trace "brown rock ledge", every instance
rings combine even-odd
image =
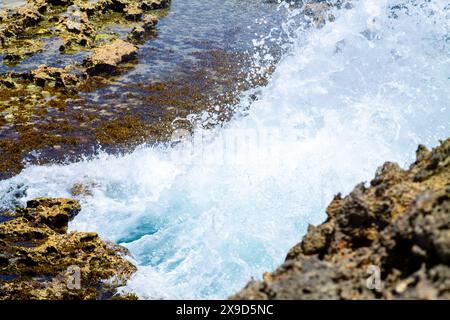
[[[12,215],[13,219],[0,224],[0,300],[23,299],[81,299],[136,298],[132,296],[121,297],[116,294],[117,287],[124,285],[136,269],[131,263],[124,259],[124,255],[128,254],[126,249],[117,245],[101,240],[96,233],[76,232],[67,233],[67,224],[81,209],[78,201],[67,199],[51,199],[43,198],[29,201],[26,208],[18,209],[16,213]],[[80,273],[80,287],[77,286],[72,277],[76,275],[75,271]]]

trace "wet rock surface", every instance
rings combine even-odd
[[[58,88],[66,90],[76,89],[77,85],[86,78],[79,74],[75,74],[71,72],[70,68],[60,68],[48,67],[44,65],[40,65],[36,70],[31,71],[31,77],[36,85],[43,88]]]
[[[0,299],[96,299],[121,298],[130,299],[134,296],[119,297],[116,293],[117,287],[124,285],[129,278],[136,270],[134,266],[123,257],[128,254],[126,249],[117,245],[101,240],[96,233],[82,232],[73,232],[67,233],[67,223],[82,209],[77,201],[69,199],[56,199],[42,198],[28,201],[26,208],[19,208],[15,213],[10,215],[13,219],[0,223]],[[73,277],[80,275],[79,282]]]
[[[131,60],[132,58],[136,56],[138,49],[136,46],[128,42],[119,39],[107,44],[102,46],[94,50],[92,55],[87,62],[89,74],[110,73],[114,71],[118,67],[120,63]]]
[[[241,291],[230,298],[235,299],[437,299],[450,299],[450,138],[431,151],[421,145],[417,151],[417,161],[406,171],[394,163],[387,163],[380,167],[370,185],[360,184],[346,197],[337,195],[327,209],[328,219],[318,227],[310,226],[302,241],[290,250],[284,263],[274,272],[265,274],[262,281],[252,281]],[[381,278],[374,278],[379,269]]]

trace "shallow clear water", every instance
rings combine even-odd
[[[31,166],[14,178],[0,182],[3,205],[8,205],[17,189],[26,189],[24,200],[39,196],[69,196],[71,185],[81,182],[91,186],[94,196],[81,198],[83,210],[70,225],[71,230],[92,230],[129,248],[139,269],[124,290],[135,291],[141,298],[225,298],[240,288],[252,277],[258,277],[282,262],[288,249],[300,240],[308,223],[320,223],[325,218],[324,209],[336,192],[348,193],[356,183],[370,179],[379,165],[388,159],[406,165],[411,162],[418,142],[431,147],[450,134],[450,91],[449,8],[445,1],[416,1],[398,10],[393,6],[404,1],[366,1],[355,2],[354,9],[335,12],[336,20],[320,29],[307,30],[300,28],[290,49],[281,60],[267,87],[254,91],[259,98],[248,106],[244,101],[236,108],[242,111],[225,127],[209,130],[197,129],[192,138],[172,146],[144,146],[131,154],[120,157],[103,154],[96,159],[67,165]],[[288,18],[295,21],[301,18],[294,13]]]
[[[154,80],[177,76],[174,72],[183,64],[187,62],[195,63],[197,54],[204,51],[219,50],[225,52],[244,53],[253,51],[252,41],[257,35],[268,34],[271,29],[276,28],[273,32],[278,37],[282,32],[280,26],[285,16],[285,10],[276,10],[277,4],[271,1],[249,0],[245,1],[235,0],[210,0],[206,1],[194,0],[172,0],[168,15],[161,14],[155,35],[140,45],[139,61],[133,72],[126,73],[111,86],[106,89],[100,90],[91,95],[93,98],[106,93],[119,90],[123,84],[141,82],[146,83],[149,79]],[[74,54],[59,54],[59,48],[62,42],[59,38],[43,38],[44,46],[43,51],[25,59],[19,65],[9,66],[0,64],[0,72],[22,72],[35,68],[40,64],[44,64],[55,67],[63,67],[71,64],[80,63],[90,55],[89,50],[78,52]],[[110,24],[105,26],[105,31],[118,34],[121,38],[126,39],[133,25]],[[0,0],[0,8],[13,8],[23,4],[27,1],[3,0],[3,6]],[[272,46],[272,50],[279,51],[277,47]]]
[[[196,0],[172,0],[169,13],[159,20],[155,37],[150,39],[140,46],[139,57],[139,62],[132,71],[125,74],[109,87],[85,95],[86,99],[99,100],[105,100],[105,94],[120,91],[123,84],[144,83],[160,80],[167,81],[184,77],[189,79],[189,72],[193,72],[187,66],[200,62],[199,55],[208,52],[217,51],[236,55],[236,64],[243,64],[244,61],[239,60],[238,54],[252,54],[256,51],[251,41],[256,37],[272,32],[276,40],[282,40],[283,32],[280,27],[286,15],[286,10],[277,10],[277,4],[269,1],[251,0],[247,1],[233,0],[210,0],[206,1]],[[273,54],[279,53],[281,49],[274,40],[269,47]],[[137,89],[128,87],[127,90]]]

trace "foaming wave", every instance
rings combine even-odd
[[[123,290],[136,292],[141,298],[223,298],[242,287],[251,277],[257,277],[281,263],[288,249],[297,242],[309,223],[319,223],[325,218],[324,209],[335,192],[349,192],[356,183],[369,179],[380,164],[387,160],[408,164],[418,143],[432,146],[449,134],[450,69],[449,60],[449,8],[444,1],[354,1],[354,8],[334,11],[335,20],[318,29],[306,31],[301,27],[288,52],[283,56],[268,86],[262,89],[258,98],[250,106],[243,103],[238,108],[248,111],[245,116],[237,117],[225,127],[212,130],[197,129],[192,137],[172,146],[141,147],[131,154],[119,157],[103,154],[96,159],[67,165],[31,166],[14,178],[0,182],[3,205],[7,205],[15,192],[16,185],[27,191],[24,200],[40,196],[70,196],[70,189],[77,182],[91,187],[93,196],[81,197],[83,210],[70,225],[71,230],[92,230],[129,248],[139,269]]]

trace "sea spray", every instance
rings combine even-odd
[[[18,189],[27,191],[22,201],[39,196],[70,196],[70,190],[75,183],[90,185],[92,196],[81,197],[83,210],[71,224],[71,230],[97,231],[104,237],[129,247],[139,270],[123,290],[136,292],[141,298],[225,298],[243,286],[246,282],[281,263],[287,250],[300,239],[309,223],[320,223],[325,217],[324,209],[336,192],[348,193],[357,182],[369,180],[379,165],[388,159],[407,166],[418,143],[435,146],[438,139],[448,137],[450,118],[449,7],[445,1],[354,1],[352,8],[331,11],[335,19],[318,29],[298,28],[267,86],[248,95],[258,94],[256,99],[243,99],[235,118],[224,126],[206,130],[198,126],[193,134],[170,146],[142,146],[129,155],[120,156],[101,154],[97,158],[67,165],[31,166],[14,178],[0,182],[3,206],[7,204]],[[293,15],[289,19],[302,19],[301,15]]]

